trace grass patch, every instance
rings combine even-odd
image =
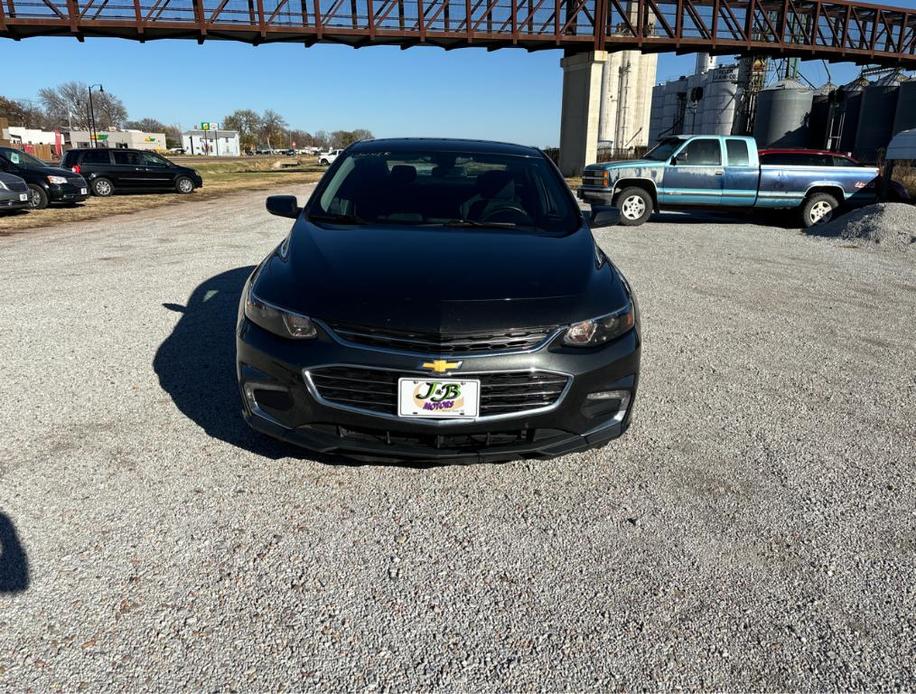
[[[108,198],[91,197],[84,203],[74,207],[50,207],[44,210],[0,214],[0,235],[7,235],[28,229],[60,224],[71,224],[168,205],[211,199],[236,192],[252,190],[267,190],[280,186],[286,187],[318,182],[326,168],[318,165],[316,158],[268,157],[236,158],[225,160],[211,158],[198,160],[193,157],[175,157],[174,163],[194,168],[200,172],[204,180],[204,186],[188,196],[175,193],[153,193],[117,194]]]

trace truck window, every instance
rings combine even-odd
[[[733,139],[726,139],[726,146],[729,166],[749,166],[749,155],[747,142],[743,140]]]
[[[859,163],[846,157],[834,155],[832,158],[833,160],[833,165],[839,167],[858,167],[862,165]]]
[[[692,166],[720,166],[722,162],[720,141],[717,139],[702,138],[692,140],[677,156],[678,164]]]

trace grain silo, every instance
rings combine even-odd
[[[916,80],[909,80],[901,83],[899,90],[893,129],[893,134],[906,130],[916,128]]]
[[[865,88],[862,96],[861,111],[855,138],[855,144],[853,150],[854,156],[862,162],[873,163],[877,161],[881,152],[887,147],[893,133],[900,81],[898,77],[894,75],[874,83]]]
[[[660,133],[667,128],[664,124],[664,100],[668,84],[661,84],[654,86],[652,94],[650,112],[650,118],[648,143],[651,148],[660,138]]]
[[[761,91],[758,98],[757,111],[753,134],[760,147],[805,147],[808,139],[808,124],[813,98],[813,91],[795,79],[785,79]]]
[[[726,65],[713,69],[709,74],[703,104],[701,133],[715,135],[730,135],[732,131],[737,101],[738,84],[737,79],[738,65]]]
[[[663,137],[683,133],[684,107],[686,98],[687,84],[686,78],[681,78],[667,83],[663,104],[662,128],[658,136]]]

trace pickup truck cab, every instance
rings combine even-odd
[[[867,204],[876,201],[879,170],[875,167],[862,166],[850,159],[848,167],[831,159],[829,167],[812,158],[789,164],[762,164],[755,141],[752,137],[732,136],[697,136],[683,135],[664,139],[640,160],[598,163],[586,167],[577,196],[595,206],[609,205],[619,208],[621,225],[634,226],[644,223],[653,211],[701,207],[716,209],[735,208],[798,209],[804,228],[829,221],[840,206]]]

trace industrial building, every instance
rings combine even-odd
[[[799,73],[797,61],[788,60],[776,66],[761,58],[745,58],[737,63],[717,65],[715,58],[699,53],[694,73],[656,86],[652,91],[649,141],[653,144],[665,136],[680,134],[753,135],[760,147],[803,147],[848,152],[861,161],[871,163],[879,161],[892,136],[898,132],[916,127],[916,80],[907,79],[899,70],[883,68],[864,68],[858,78],[843,86],[828,84],[817,89],[805,82]]]

